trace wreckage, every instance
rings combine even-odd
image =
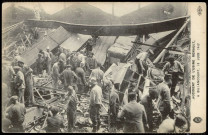
[[[50,50],[55,54],[59,46],[66,50],[73,52],[83,50],[91,36],[92,35],[100,36],[93,47],[95,59],[103,65],[106,77],[112,78],[115,83],[119,83],[120,87],[120,91],[118,91],[121,102],[121,106],[128,102],[127,95],[131,82],[135,82],[137,84],[137,88],[141,90],[142,96],[145,96],[148,92],[150,86],[154,86],[162,81],[163,75],[161,71],[161,68],[164,64],[167,55],[173,55],[180,61],[184,59],[190,59],[189,53],[189,43],[190,41],[189,32],[187,32],[187,28],[190,24],[188,15],[181,17],[153,22],[127,25],[95,26],[76,24],[72,24],[64,22],[49,20],[26,20],[3,30],[3,37],[6,45],[2,48],[5,52],[4,58],[9,60],[13,59],[14,52],[17,45],[22,43],[23,45],[28,46],[26,50],[21,55],[27,65],[34,69],[38,53],[40,49],[45,50],[49,46]],[[60,85],[58,89],[51,88],[51,77],[42,75],[44,76],[34,76],[34,94],[37,105],[27,109],[24,123],[26,132],[41,132],[46,127],[47,111],[47,106],[50,105],[58,106],[61,111],[60,115],[66,120],[66,112],[65,114],[66,105],[63,99],[67,92],[63,90],[63,86]],[[91,121],[89,118],[88,108],[89,96],[88,94],[79,95],[80,102],[79,100],[76,128],[76,132],[90,132]],[[148,60],[156,66],[148,68],[148,78],[145,78],[136,72],[136,67],[133,61],[138,53],[142,51],[146,51],[151,48],[154,51],[155,55]],[[102,124],[102,132],[108,132],[108,101],[103,99],[102,114],[101,112]],[[185,87],[179,86],[182,92],[183,97],[189,94],[189,87],[188,80],[183,80],[186,84]],[[182,98],[181,104],[184,104],[185,100],[186,99]],[[188,69],[189,63],[186,63],[185,69]],[[9,37],[14,39],[9,41]],[[187,72],[184,76],[188,76]],[[183,50],[188,50],[187,53]],[[67,129],[63,129],[64,132]],[[65,123],[67,126],[67,121]]]

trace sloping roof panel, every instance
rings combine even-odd
[[[137,36],[131,36],[127,37],[121,36],[116,40],[115,44],[114,44],[108,49],[108,53],[109,52],[111,56],[113,56],[117,58],[125,57],[129,52],[132,48],[133,47],[133,43],[130,41],[135,41],[135,40]]]
[[[47,35],[54,40],[57,44],[60,44],[64,42],[70,35],[70,33],[61,26],[53,32]]]
[[[65,49],[72,51],[70,52],[74,51],[77,51],[90,37],[89,35],[75,34],[70,34],[70,37],[61,44],[60,46],[64,48]]]
[[[95,57],[97,61],[101,63],[103,65],[106,59],[107,50],[108,50],[110,46],[112,46],[116,38],[115,36],[101,36],[99,40],[98,38],[98,40],[95,47],[93,48],[93,52]]]

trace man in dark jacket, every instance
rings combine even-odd
[[[52,106],[51,111],[53,115],[52,117],[48,117],[47,122],[46,132],[49,133],[55,133],[60,132],[60,128],[63,128],[64,127],[64,123],[62,118],[56,114],[59,112],[59,108],[57,107],[53,107]]]
[[[77,88],[76,81],[77,83],[78,78],[74,71],[71,70],[71,65],[68,64],[66,67],[66,69],[62,72],[60,76],[63,80],[64,87],[65,91],[68,87],[69,86],[75,86],[73,87]],[[76,88],[75,90],[77,90]]]
[[[76,118],[77,105],[78,101],[76,93],[72,86],[69,86],[68,89],[68,95],[69,95],[67,108],[67,112],[68,128],[68,132],[73,132],[74,126],[75,126]]]
[[[118,115],[118,118],[125,118],[124,128],[124,132],[139,133],[143,133],[145,132],[144,128],[148,128],[146,112],[145,111],[144,106],[136,102],[137,101],[137,97],[135,92],[131,92],[133,93],[129,93],[128,97],[129,101],[129,103],[124,106],[122,110]]]
[[[75,72],[78,77],[78,79],[77,84],[79,93],[83,93],[85,89],[86,83],[85,72],[83,68],[85,65],[82,63],[79,64],[81,65],[77,67],[75,71]]]
[[[147,118],[149,126],[149,130],[147,129],[144,130],[147,132],[152,132],[153,128],[153,117],[154,103],[153,104],[154,100],[156,100],[158,97],[158,93],[156,89],[154,88],[150,88],[149,90],[149,94],[147,95],[142,98],[140,103],[144,106],[147,116]]]

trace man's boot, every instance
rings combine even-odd
[[[97,126],[93,126],[92,132],[94,132],[94,134],[97,130]]]

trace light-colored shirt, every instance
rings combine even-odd
[[[52,76],[56,78],[60,77],[59,76],[59,69],[58,62],[54,64],[52,68]]]
[[[25,88],[25,83],[24,74],[20,71],[17,72],[17,78],[21,80],[22,80],[22,84],[20,85],[19,89]]]
[[[170,62],[168,62],[164,65],[163,70],[164,72],[167,71],[180,72],[178,71],[183,72],[184,72],[184,70],[182,64],[178,61],[175,60],[173,66],[171,66]]]
[[[96,104],[102,104],[102,97],[103,99],[102,91],[101,87],[97,85],[95,85],[92,89],[90,93],[90,106],[92,106]]]
[[[100,87],[101,85],[101,80],[103,79],[104,73],[100,68],[95,68],[97,69],[93,69],[89,78],[91,78],[95,77]]]

